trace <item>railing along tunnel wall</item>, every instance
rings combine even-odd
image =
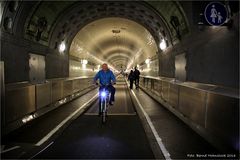
[[[162,104],[187,124],[199,134],[215,146],[221,150],[238,151],[239,149],[239,94],[238,90],[223,87],[219,86],[187,82],[182,83],[174,81],[174,79],[168,78],[142,77],[140,79],[140,87],[147,93]]]
[[[97,87],[93,85],[92,80],[94,78],[80,77],[81,78],[51,79],[47,80],[46,83],[38,84],[31,84],[27,82],[8,84],[5,87],[5,104],[2,115],[4,117],[2,126],[4,127],[4,134],[9,132],[23,125],[25,120],[27,121],[40,116],[75,98],[82,95]]]

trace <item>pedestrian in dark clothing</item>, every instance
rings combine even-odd
[[[135,68],[134,75],[135,79],[135,83],[136,89],[139,88],[139,84],[140,72],[137,68],[136,66]]]
[[[129,76],[128,75],[128,79],[130,82],[130,89],[133,89],[133,83],[135,79],[134,73],[133,70],[131,70]]]

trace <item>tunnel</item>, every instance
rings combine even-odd
[[[160,0],[152,1],[53,1],[27,1],[1,1],[0,19],[1,25],[0,73],[1,77],[1,159],[8,159],[239,159],[239,1],[230,0],[220,1],[164,1]]]

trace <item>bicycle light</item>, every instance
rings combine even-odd
[[[106,92],[104,90],[102,93],[101,91],[101,96],[104,97],[106,97]]]

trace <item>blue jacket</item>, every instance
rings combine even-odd
[[[116,82],[116,80],[115,76],[111,70],[107,70],[105,73],[103,70],[101,70],[95,75],[94,79],[94,83],[95,82],[99,79],[101,85],[106,85],[111,84],[111,81]]]

